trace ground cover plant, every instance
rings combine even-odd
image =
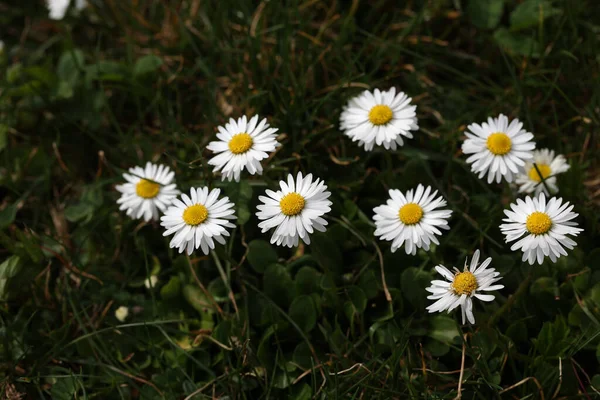
[[[600,396],[600,176],[599,155],[600,95],[599,64],[600,5],[593,1],[508,0],[434,1],[92,1],[49,12],[43,1],[0,2],[0,362],[0,397],[10,399],[410,399],[591,399]],[[378,129],[403,112],[403,134],[379,140],[356,128],[357,110],[345,107],[366,91],[388,98],[391,89],[411,100],[400,108],[379,108],[367,118]],[[302,216],[318,178],[326,185],[314,190],[320,212],[310,217],[314,232],[279,228],[284,217]],[[243,154],[252,145],[264,145],[265,156],[237,173],[220,164],[217,153]],[[482,164],[488,148],[497,157],[523,157],[524,174],[510,178],[503,160]],[[390,235],[389,201],[398,209],[398,219],[417,234],[397,241]],[[223,137],[245,116],[249,132],[266,118],[261,139]],[[553,208],[569,202],[576,217],[563,220],[540,205]],[[427,236],[416,228],[429,212],[440,233]],[[477,139],[488,117],[497,118],[513,141],[496,128]],[[550,229],[562,229],[564,255],[546,235]],[[190,225],[214,232],[215,240],[188,235]],[[160,199],[171,204],[139,209],[137,199]],[[517,154],[522,143],[531,142],[542,152]],[[518,223],[526,195],[536,200]],[[205,224],[211,212],[224,216],[214,226]],[[531,234],[540,250],[514,236]],[[415,199],[426,191],[437,208]],[[282,202],[299,182],[305,191]],[[143,176],[146,163],[165,166]],[[198,206],[187,212],[186,192]]]

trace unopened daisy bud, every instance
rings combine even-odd
[[[120,322],[124,322],[126,318],[127,318],[129,313],[129,309],[128,308],[124,306],[121,306],[115,310],[115,316]]]
[[[577,217],[577,213],[572,212],[574,206],[567,202],[563,203],[562,198],[553,197],[547,202],[543,192],[536,198],[526,197],[524,201],[518,198],[515,203],[510,204],[511,210],[503,210],[507,218],[503,219],[506,224],[499,225],[507,243],[520,239],[512,245],[511,250],[523,250],[522,262],[527,260],[531,265],[537,261],[541,265],[546,256],[550,258],[552,262],[556,262],[559,257],[568,255],[564,248],[571,250],[576,246],[576,242],[566,236],[577,236],[583,229],[575,227],[579,224],[571,220]]]
[[[330,211],[332,202],[328,200],[331,193],[326,191],[327,187],[318,177],[314,182],[312,174],[303,177],[299,171],[295,180],[290,173],[286,181],[280,181],[281,190],[276,192],[266,189],[267,196],[258,196],[262,204],[257,207],[259,211],[256,215],[262,221],[258,226],[263,233],[275,227],[270,243],[291,247],[297,246],[301,238],[306,244],[310,244],[310,235],[316,230],[322,232],[326,230],[327,221],[322,217]]]
[[[251,175],[257,174],[261,176],[263,169],[260,161],[267,158],[280,145],[276,139],[277,128],[271,128],[265,119],[258,122],[259,117],[256,115],[248,121],[245,115],[237,120],[231,119],[224,127],[219,126],[217,136],[219,140],[208,143],[207,149],[217,154],[207,162],[214,167],[213,172],[221,171],[222,180],[234,180],[239,183],[241,172],[246,168]]]
[[[387,91],[374,90],[374,92],[367,91],[349,100],[340,117],[340,127],[352,141],[356,141],[368,151],[372,150],[375,145],[393,150],[404,144],[403,138],[413,138],[411,131],[418,130],[416,114],[416,106],[410,104],[412,99],[403,92],[396,94],[396,90],[393,86]]]
[[[158,281],[158,277],[156,275],[152,275],[144,281],[144,283],[145,287],[149,289],[155,287]]]
[[[464,325],[467,319],[473,325],[475,322],[473,311],[473,298],[488,302],[494,300],[495,296],[490,294],[477,293],[480,292],[487,292],[502,289],[504,285],[493,285],[502,278],[499,273],[492,268],[488,268],[492,260],[491,256],[478,266],[480,252],[476,249],[468,269],[466,260],[463,272],[455,268],[453,273],[441,264],[435,267],[436,271],[447,280],[433,280],[430,287],[426,288],[427,292],[433,293],[426,298],[436,301],[426,308],[430,313],[447,311],[449,312],[460,306],[462,314],[462,322]]]
[[[437,237],[443,233],[438,229],[449,229],[447,221],[451,215],[452,211],[446,209],[438,210],[438,208],[446,206],[446,202],[441,196],[437,196],[437,191],[432,191],[430,186],[425,187],[419,184],[415,192],[408,190],[405,195],[395,188],[389,191],[390,197],[385,204],[374,208],[375,215],[373,218],[377,229],[374,234],[384,240],[392,242],[391,251],[394,252],[404,244],[406,253],[415,255],[417,248],[423,248],[428,251],[431,243],[439,244]]]
[[[170,248],[178,248],[180,253],[187,251],[188,256],[196,249],[201,248],[204,254],[208,254],[210,249],[215,249],[215,241],[221,244],[226,244],[225,237],[230,235],[226,228],[232,229],[236,226],[228,220],[236,219],[234,205],[227,196],[219,199],[220,189],[214,189],[209,191],[208,187],[190,189],[190,196],[184,193],[180,199],[175,199],[172,206],[168,208],[161,218],[161,224],[166,230],[162,236],[174,235],[170,242]]]
[[[533,151],[533,159],[526,162],[524,167],[516,178],[516,184],[519,185],[519,192],[530,193],[537,195],[543,191],[546,195],[558,193],[557,179],[556,175],[567,171],[570,167],[563,155],[555,155],[554,151],[547,149]],[[547,192],[549,188],[551,193]]]
[[[120,205],[120,210],[126,210],[126,214],[132,218],[137,219],[143,217],[145,221],[157,220],[159,216],[159,211],[164,212],[174,199],[179,193],[174,182],[174,173],[168,166],[153,164],[148,162],[144,168],[138,166],[129,169],[129,173],[124,173],[123,176],[128,183],[117,185],[116,189],[123,194],[116,202]]]
[[[507,182],[512,182],[514,178],[519,172],[519,168],[524,167],[526,161],[533,158],[532,152],[535,148],[535,144],[532,140],[534,135],[522,129],[523,125],[518,119],[511,120],[510,125],[508,118],[501,113],[497,118],[490,118],[481,124],[474,123],[468,126],[468,131],[464,133],[467,137],[462,146],[463,153],[472,155],[465,160],[471,165],[471,170],[481,178],[487,174],[487,182],[492,183],[495,179],[499,184],[503,176]]]

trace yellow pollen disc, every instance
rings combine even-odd
[[[305,205],[305,200],[299,193],[293,192],[286,195],[282,198],[280,202],[280,206],[282,213],[288,216],[293,216],[299,214],[303,209]]]
[[[471,295],[477,288],[477,282],[476,278],[473,273],[467,271],[456,274],[454,280],[451,286],[454,291],[456,295],[464,295],[462,294]]]
[[[535,166],[534,166],[529,170],[528,175],[530,179],[537,182],[541,182],[541,178],[546,179],[551,175],[551,169],[549,165],[545,164],[536,164],[538,168],[540,173],[536,170]],[[541,176],[540,178],[540,174],[541,172]]]
[[[369,112],[368,118],[373,125],[384,125],[388,123],[393,117],[393,113],[390,107],[386,105],[374,105]]]
[[[182,218],[187,225],[196,226],[204,222],[208,217],[208,210],[204,205],[200,204],[195,204],[188,207],[184,210]]]
[[[148,199],[153,198],[157,196],[160,190],[160,185],[145,179],[141,179],[136,186],[136,192],[138,196]]]
[[[499,155],[503,155],[507,153],[511,150],[512,144],[511,139],[504,133],[498,132],[490,135],[487,139],[487,147],[492,154]]]
[[[529,232],[535,235],[541,235],[547,233],[551,229],[552,225],[552,221],[549,216],[545,213],[541,212],[534,212],[528,216],[526,222],[526,227]]]
[[[403,224],[408,225],[412,225],[418,223],[422,218],[423,214],[423,210],[418,204],[414,203],[408,203],[401,207],[398,213],[399,218]]]
[[[240,133],[233,136],[231,140],[229,141],[228,146],[231,152],[235,154],[241,154],[246,152],[252,147],[253,143],[253,139],[249,134],[244,132],[245,133]]]

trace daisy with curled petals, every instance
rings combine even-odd
[[[387,91],[374,90],[374,92],[367,91],[349,100],[342,113],[340,126],[347,136],[356,141],[368,151],[372,150],[375,145],[394,150],[399,146],[404,146],[403,136],[407,138],[414,138],[410,130],[418,130],[416,114],[416,106],[410,104],[412,99],[403,92],[396,94],[396,90],[393,86]]]
[[[310,244],[310,235],[316,230],[322,232],[326,230],[327,221],[322,217],[330,211],[332,202],[328,200],[331,194],[322,180],[318,179],[314,180],[311,173],[304,177],[299,171],[295,180],[290,173],[287,178],[287,182],[280,181],[281,190],[276,192],[266,189],[267,196],[259,196],[259,199],[263,204],[257,206],[259,211],[256,215],[262,221],[258,225],[263,234],[270,229],[275,228],[270,241],[279,245],[290,247],[297,246],[301,238],[306,244]]]
[[[123,194],[117,201],[120,210],[126,210],[126,214],[135,219],[143,217],[146,222],[150,221],[151,219],[158,220],[159,214],[159,209],[162,213],[172,201],[180,192],[176,188],[174,181],[174,173],[168,166],[153,164],[148,162],[144,168],[138,166],[129,169],[129,173],[124,173],[123,176],[127,183],[121,185],[117,185],[116,189]]]
[[[533,151],[533,159],[526,162],[524,168],[516,178],[516,182],[519,187],[519,192],[530,193],[535,193],[537,195],[542,192],[548,195],[548,189],[553,193],[557,193],[558,189],[556,182],[556,175],[567,171],[570,167],[563,155],[555,155],[554,151],[547,149]]]
[[[462,313],[462,324],[467,320],[472,324],[476,323],[473,312],[473,298],[488,302],[493,301],[496,296],[477,292],[488,292],[498,290],[505,287],[502,285],[494,285],[502,278],[499,273],[492,268],[488,268],[492,260],[490,256],[478,266],[480,254],[479,250],[476,250],[471,261],[469,269],[466,262],[462,272],[455,268],[453,273],[441,264],[435,267],[436,271],[447,280],[433,280],[430,287],[426,288],[427,292],[433,293],[426,298],[436,301],[426,308],[430,313],[447,311],[449,312],[460,306]]]
[[[415,192],[409,190],[405,195],[397,189],[388,190],[390,196],[386,204],[374,208],[375,214],[373,218],[376,226],[375,236],[380,236],[381,240],[392,241],[391,249],[392,253],[404,244],[406,253],[415,255],[417,248],[429,249],[431,243],[440,244],[436,236],[443,233],[438,229],[449,229],[447,221],[453,211],[444,209],[440,210],[438,208],[446,206],[446,201],[439,195],[436,199],[437,191],[432,191],[430,186],[425,187],[419,184]]]
[[[501,113],[497,118],[490,118],[481,124],[474,123],[468,126],[467,137],[462,146],[462,151],[466,154],[473,154],[465,160],[471,165],[471,170],[481,178],[487,173],[487,182],[492,183],[495,179],[499,184],[503,176],[509,182],[513,181],[514,176],[519,173],[519,167],[523,167],[526,161],[533,158],[532,152],[535,148],[535,144],[532,140],[534,135],[522,129],[523,125],[518,119],[511,120],[510,125],[508,118]]]
[[[583,229],[575,227],[579,224],[571,220],[577,217],[577,213],[572,212],[574,206],[567,202],[563,203],[562,198],[553,197],[547,203],[544,193],[540,193],[537,198],[526,197],[524,201],[520,199],[510,205],[511,210],[503,210],[507,218],[503,219],[506,224],[499,225],[507,243],[520,239],[512,245],[511,250],[523,250],[522,262],[526,260],[532,265],[537,260],[540,265],[547,255],[554,263],[562,255],[567,256],[566,248],[570,250],[576,246],[576,242],[566,236],[577,236]]]
[[[209,192],[208,187],[190,189],[190,196],[182,193],[181,200],[176,199],[161,218],[161,225],[167,229],[162,236],[175,234],[170,243],[170,248],[177,248],[181,254],[186,249],[189,256],[194,249],[201,248],[204,254],[208,254],[210,249],[215,249],[214,240],[225,245],[225,238],[229,233],[226,228],[234,228],[234,224],[229,221],[236,218],[234,214],[234,204],[230,202],[228,197],[219,198],[220,189],[214,189]]]
[[[214,172],[221,171],[223,180],[234,180],[239,183],[241,172],[246,168],[250,174],[262,174],[263,169],[260,161],[265,159],[280,145],[276,139],[277,128],[271,128],[265,119],[259,122],[259,117],[256,115],[248,121],[245,115],[237,120],[231,119],[224,127],[219,126],[217,136],[219,140],[209,143],[207,148],[217,154],[207,162],[215,167]]]

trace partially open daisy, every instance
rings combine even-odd
[[[480,254],[479,250],[476,250],[472,258],[469,269],[466,261],[462,272],[454,267],[454,272],[452,272],[442,265],[435,266],[436,271],[447,280],[433,280],[430,287],[426,288],[427,292],[433,293],[426,298],[436,301],[426,308],[430,313],[447,311],[449,312],[461,305],[462,322],[464,325],[467,319],[473,325],[475,322],[473,311],[473,298],[488,302],[494,300],[495,296],[490,294],[477,293],[480,292],[487,292],[502,289],[504,285],[493,285],[501,279],[500,274],[492,268],[488,268],[492,260],[490,256],[478,266]]]
[[[182,194],[181,200],[175,199],[172,206],[168,208],[161,220],[161,225],[167,229],[162,236],[175,234],[170,243],[171,248],[178,248],[180,253],[187,249],[187,254],[190,255],[194,249],[201,248],[204,254],[208,254],[210,249],[215,247],[214,240],[225,245],[225,238],[229,233],[226,228],[234,228],[234,224],[229,221],[236,218],[234,214],[234,204],[230,202],[228,196],[218,199],[221,189],[214,189],[209,192],[208,186],[201,188],[191,188],[190,195]]]
[[[465,134],[467,138],[462,145],[462,151],[466,154],[473,154],[465,160],[471,165],[471,170],[481,178],[487,173],[487,180],[490,184],[495,180],[500,183],[503,175],[508,182],[512,182],[513,178],[519,171],[519,167],[523,167],[526,161],[533,158],[532,151],[535,147],[532,134],[523,129],[523,125],[518,119],[514,119],[510,124],[508,118],[501,113],[497,118],[489,117],[487,123],[483,121],[481,125],[474,123],[468,126],[468,130]]]
[[[375,236],[380,236],[381,240],[392,241],[391,249],[392,253],[404,244],[406,253],[415,255],[417,248],[429,249],[431,243],[440,244],[436,236],[443,234],[439,229],[449,229],[447,221],[453,211],[444,209],[438,211],[438,208],[446,206],[446,201],[439,195],[436,199],[437,191],[432,192],[432,188],[419,184],[415,192],[409,190],[405,195],[397,189],[388,190],[390,196],[386,204],[374,208],[375,214],[373,218],[376,226]]]
[[[270,128],[266,118],[258,122],[259,117],[256,115],[249,120],[244,116],[236,121],[232,118],[224,127],[219,126],[217,136],[220,140],[209,143],[207,148],[217,154],[207,162],[215,167],[214,172],[221,171],[223,179],[239,181],[241,172],[246,168],[250,174],[262,174],[263,169],[260,161],[264,159],[280,145],[276,139],[277,128]]]
[[[540,194],[542,192],[549,194],[558,193],[558,188],[556,184],[556,175],[567,171],[570,167],[563,155],[555,155],[554,151],[547,149],[533,151],[533,159],[526,162],[524,167],[516,178],[516,182],[519,186],[519,192]],[[548,193],[548,188],[552,192]]]
[[[146,222],[152,219],[158,220],[159,214],[159,210],[163,211],[170,205],[172,201],[179,193],[174,182],[174,173],[168,166],[162,165],[158,165],[148,162],[144,168],[138,166],[129,169],[129,173],[124,173],[123,176],[127,183],[121,185],[117,185],[116,189],[123,194],[117,201],[120,210],[126,210],[126,214],[131,217],[137,219],[143,217]]]
[[[404,145],[403,136],[407,138],[414,138],[410,130],[418,130],[416,114],[416,106],[410,105],[411,99],[403,92],[396,94],[396,90],[393,86],[387,91],[374,90],[374,92],[366,91],[350,100],[342,111],[340,126],[347,136],[356,141],[368,151],[372,150],[375,145],[394,150],[399,146]]]
[[[300,237],[306,244],[310,244],[310,235],[316,230],[322,232],[326,230],[327,221],[322,217],[331,210],[329,206],[333,203],[327,199],[332,194],[326,190],[327,186],[319,179],[313,180],[313,175],[309,174],[303,178],[302,173],[298,171],[296,181],[290,173],[286,182],[280,181],[281,190],[276,192],[266,189],[267,196],[259,196],[259,199],[263,204],[257,206],[258,210],[257,217],[263,221],[258,224],[263,233],[272,228],[276,228],[271,237],[271,242],[289,247],[297,246]]]
[[[524,237],[512,245],[511,250],[523,250],[522,262],[526,260],[532,265],[536,260],[541,265],[546,255],[554,262],[562,255],[568,255],[564,247],[570,250],[576,247],[576,243],[566,235],[576,236],[584,230],[576,227],[578,223],[571,221],[579,215],[573,212],[573,206],[568,202],[563,203],[561,198],[552,197],[547,203],[544,193],[540,193],[538,198],[525,197],[525,201],[520,199],[510,205],[512,210],[503,210],[507,218],[502,220],[508,223],[499,225],[507,243]]]

